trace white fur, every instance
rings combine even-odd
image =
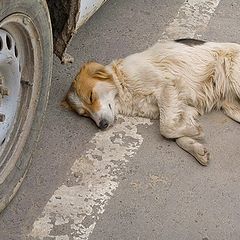
[[[240,91],[240,45],[232,43],[205,43],[201,45],[190,46],[172,41],[165,41],[156,44],[144,52],[133,54],[121,60],[114,61],[105,67],[108,73],[112,75],[115,87],[117,91],[115,99],[116,112],[126,115],[146,117],[155,119],[160,117],[160,131],[162,135],[168,138],[176,139],[177,144],[195,157],[201,164],[206,165],[208,161],[209,155],[205,148],[196,140],[204,136],[198,121],[198,116],[213,109],[221,109],[232,118],[238,122],[240,119],[240,107],[239,103]]]
[[[97,125],[98,127],[101,120],[104,119],[108,121],[109,125],[112,125],[114,121],[115,117],[115,106],[114,99],[117,93],[117,91],[116,90],[112,88],[112,86],[107,83],[103,82],[99,82],[95,87],[94,89],[98,96],[101,106],[100,111],[93,113],[91,113],[91,116]]]

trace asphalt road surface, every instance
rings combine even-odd
[[[33,157],[32,164],[25,180],[17,195],[8,207],[0,216],[0,240],[79,240],[234,240],[240,240],[240,159],[239,154],[240,126],[219,112],[202,117],[201,121],[205,131],[206,144],[211,154],[210,166],[201,167],[189,154],[178,148],[176,144],[161,137],[159,133],[158,121],[151,121],[147,119],[119,117],[114,127],[104,132],[99,131],[93,122],[61,108],[59,104],[80,66],[85,62],[91,60],[108,63],[113,59],[123,57],[135,52],[143,50],[155,43],[158,39],[165,38],[193,37],[206,40],[240,42],[240,1],[231,0],[146,0],[116,1],[110,0],[78,31],[69,48],[69,53],[76,59],[72,65],[62,66],[56,57],[54,63],[51,93],[44,126],[38,146]]]

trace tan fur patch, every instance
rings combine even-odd
[[[85,110],[88,109],[93,113],[98,112],[100,109],[100,102],[98,98],[97,94],[94,90],[94,88],[99,81],[103,81],[112,82],[112,77],[106,71],[104,66],[100,64],[94,62],[91,62],[87,63],[83,66],[73,82],[72,86],[76,91],[82,102],[86,108]]]

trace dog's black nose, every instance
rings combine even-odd
[[[106,129],[107,128],[109,124],[107,120],[103,119],[102,119],[99,124],[99,128],[102,129]]]

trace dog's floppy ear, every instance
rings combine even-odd
[[[110,78],[110,74],[107,73],[104,67],[103,69],[99,70],[96,71],[94,75],[94,77],[100,79],[104,80],[105,79],[109,79]]]
[[[85,64],[82,69],[86,71],[89,75],[90,76],[94,78],[96,78],[100,80],[104,80],[112,78],[111,77],[111,75],[106,71],[105,66],[95,62],[90,62],[86,64]]]

